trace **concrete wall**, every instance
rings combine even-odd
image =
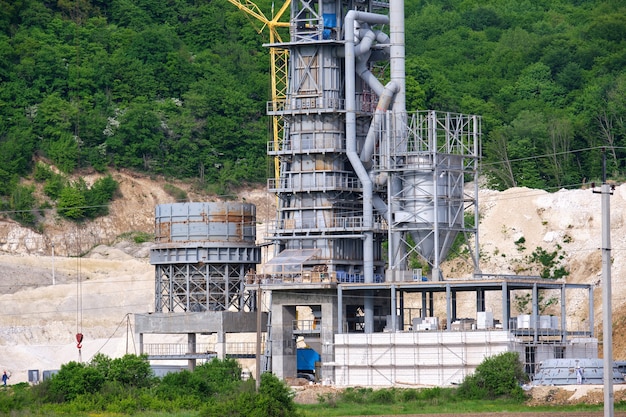
[[[205,311],[207,312],[181,313],[165,313],[135,314],[135,329],[137,333],[172,334],[199,333],[227,333],[256,332],[257,317],[256,312]],[[263,326],[262,331],[265,331],[265,324],[267,321],[267,314],[263,313],[262,320]]]

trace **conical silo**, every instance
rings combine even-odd
[[[445,157],[443,162],[438,163],[432,160],[432,155],[426,156],[412,156],[409,160],[409,164],[420,166],[429,165],[430,169],[411,172],[404,176],[405,188],[404,195],[405,203],[403,209],[406,217],[407,227],[420,254],[432,265],[445,259],[458,232],[462,230],[464,226],[463,212],[464,208],[462,157],[458,155],[449,155]]]
[[[477,189],[469,192],[465,188],[467,179],[477,185],[477,164],[480,152],[480,118],[473,115],[420,111],[408,116],[406,143],[400,152],[395,150],[399,147],[392,142],[390,147],[391,151],[388,164],[391,168],[391,175],[398,179],[400,191],[390,196],[390,206],[392,210],[391,233],[397,232],[411,236],[416,248],[410,250],[416,252],[427,261],[432,271],[432,278],[436,280],[440,279],[440,265],[446,258],[459,232],[475,233],[475,227],[466,226],[464,216],[468,209],[476,206]],[[407,266],[395,264],[391,269],[403,270]],[[398,247],[400,254],[398,258],[405,259],[407,255]],[[473,258],[475,266],[478,262]]]

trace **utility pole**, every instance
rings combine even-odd
[[[257,275],[257,301],[256,306],[257,310],[256,323],[257,330],[256,337],[256,382],[255,380],[256,388],[257,393],[260,387],[261,367],[261,338],[262,330],[261,332],[262,320],[262,295],[261,282],[259,277]]]
[[[612,326],[611,287],[611,254],[610,231],[610,196],[613,192],[615,186],[610,186],[606,181],[606,155],[604,147],[602,150],[602,172],[601,199],[602,221],[602,287],[603,309],[603,362],[604,384],[604,417],[614,417],[613,368]],[[593,193],[598,193],[594,189]]]
[[[55,253],[54,251],[55,247],[54,243],[51,243],[51,247],[52,251],[51,256],[52,254],[52,285],[54,286],[56,283],[55,272],[55,268],[54,259]]]

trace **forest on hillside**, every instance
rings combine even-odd
[[[152,175],[191,179],[208,192],[223,193],[243,183],[264,182],[270,171],[265,147],[270,137],[270,120],[265,114],[266,101],[270,98],[268,35],[257,21],[224,0],[0,0],[0,210],[18,210],[38,203],[23,179],[34,179],[38,160],[46,160],[66,175],[85,169],[105,172],[110,168],[126,168]],[[481,115],[483,119],[482,169],[491,186],[498,189],[520,186],[548,189],[573,187],[601,177],[601,153],[605,148],[609,177],[619,182],[626,174],[626,3],[619,0],[406,0],[407,109],[431,109]],[[274,1],[256,0],[257,7],[270,17]],[[48,173],[40,181],[56,181],[63,189],[63,178]]]

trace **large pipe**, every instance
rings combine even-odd
[[[381,125],[383,114],[388,110],[391,105],[392,100],[395,94],[398,90],[398,86],[394,81],[390,81],[385,87],[379,98],[375,113],[362,150],[361,152],[360,159],[367,168],[371,165],[371,159],[375,149],[376,135]]]
[[[396,82],[399,88],[394,100],[393,107],[397,117],[406,118],[404,114],[406,110],[405,63],[405,38],[404,23],[405,19],[404,10],[404,0],[390,0],[389,7],[390,19],[390,39],[391,43],[390,50],[390,80]]]
[[[374,283],[373,271],[374,267],[373,234],[373,187],[372,182],[357,153],[356,138],[356,70],[355,47],[355,24],[356,20],[377,24],[387,24],[390,19],[386,16],[351,10],[345,16],[345,77],[346,135],[346,154],[363,186],[363,220],[366,231],[363,244],[364,270],[364,279],[366,283]],[[365,333],[373,333],[374,311],[373,298],[367,295],[364,299],[364,317]]]
[[[379,97],[379,101],[360,156],[363,165],[368,171],[371,166],[371,159],[375,145],[376,134],[379,130],[382,119],[382,114],[390,108],[392,100],[398,88],[395,82],[391,81],[385,86],[373,75],[367,66],[367,64],[372,52],[372,47],[374,39],[380,45],[388,45],[390,38],[383,32],[379,31],[375,31],[366,26],[359,31],[360,42],[355,47],[356,69],[357,74]],[[374,194],[373,199],[373,206],[379,214],[386,217],[388,208],[386,203],[378,196]],[[386,181],[386,175],[377,179],[377,183]]]
[[[394,118],[394,154],[399,155],[405,153],[407,149],[402,149],[398,144],[406,144],[405,138],[396,136],[405,134],[406,112],[405,61],[404,0],[390,0],[389,5],[390,27],[390,79],[398,84],[399,89],[394,98],[393,108]],[[402,231],[393,231],[390,227],[389,234],[389,245],[394,248],[396,255],[394,259],[390,259],[390,264],[401,270],[407,267],[403,251],[398,250],[402,245]],[[391,195],[401,195],[403,185],[399,175],[392,175],[389,179],[388,186],[391,191]],[[396,213],[403,210],[398,201],[391,202],[390,212]]]

